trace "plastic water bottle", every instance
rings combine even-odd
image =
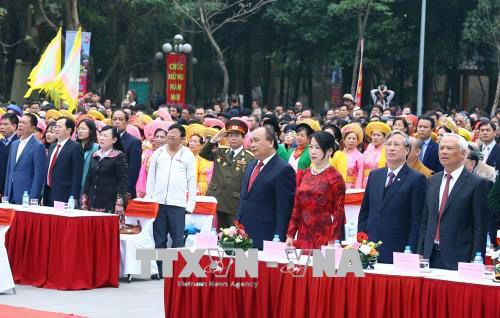
[[[75,209],[75,201],[73,197],[74,196],[70,196],[68,202],[68,209],[71,211]]]
[[[404,252],[404,253],[409,254],[413,253],[411,251],[411,250],[410,246],[406,246]]]
[[[349,223],[349,224],[347,236],[347,240],[350,241],[356,241],[356,230],[357,230],[354,223],[352,222]]]
[[[492,246],[491,241],[489,233],[487,235],[487,239],[485,256],[485,260],[484,264],[487,265],[493,265],[493,261],[492,257],[494,253],[493,244]]]
[[[483,264],[483,259],[481,253],[482,252],[476,252],[476,254],[474,258],[474,262],[473,260],[474,263]]]
[[[335,240],[334,247],[341,247],[340,240]]]
[[[271,241],[276,242],[281,242],[281,241],[278,234],[275,234],[273,240]]]
[[[22,204],[23,208],[28,208],[29,206],[29,196],[27,191],[24,191],[23,197],[22,200]]]

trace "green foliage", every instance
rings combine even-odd
[[[500,2],[497,0],[479,0],[477,6],[474,10],[470,11],[464,24],[463,36],[465,41],[475,44],[486,43],[492,46],[498,50],[500,50]]]

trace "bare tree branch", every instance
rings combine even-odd
[[[57,33],[58,32],[58,28],[47,16],[43,7],[43,0],[38,0],[37,3],[38,8],[40,12],[42,15],[43,20]]]

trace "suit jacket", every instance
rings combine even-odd
[[[500,182],[496,182],[489,193],[488,198],[488,206],[490,214],[488,224],[488,232],[490,235],[491,243],[495,246],[497,246],[496,241],[496,233],[497,229],[500,229]]]
[[[45,204],[51,206],[53,205],[53,201],[67,202],[71,195],[77,203],[79,199],[81,191],[81,180],[83,172],[83,164],[84,160],[83,155],[83,149],[81,145],[69,139],[60,150],[54,165],[52,172],[52,182],[49,195],[43,196],[46,200]],[[48,154],[46,171],[49,172],[50,159],[57,146],[57,142],[50,146]],[[48,186],[46,183],[46,189]]]
[[[275,154],[262,169],[248,192],[248,184],[252,173],[258,161],[254,160],[246,168],[241,188],[240,201],[237,219],[244,226],[249,236],[253,239],[255,247],[261,250],[263,247],[263,240],[272,240],[275,234],[279,234],[281,241],[285,240],[292,211],[296,184],[296,179],[295,172],[291,166],[276,154]]]
[[[136,186],[139,175],[141,164],[142,145],[140,140],[131,135],[124,131],[120,139],[127,159],[128,167],[128,191],[131,195],[132,199],[136,197]]]
[[[236,215],[238,211],[242,181],[245,170],[248,164],[252,161],[253,157],[250,151],[244,149],[237,154],[233,160],[230,159],[230,148],[219,146],[216,152],[212,150],[217,144],[208,141],[203,147],[200,153],[201,157],[214,163],[212,178],[208,187],[207,196],[214,196],[217,200],[217,210],[224,213]]]
[[[487,207],[488,181],[467,171],[465,167],[451,191],[442,214],[440,224],[440,252],[446,268],[456,270],[459,262],[472,262],[476,252],[481,251],[484,257],[486,240],[487,218],[488,211]],[[436,233],[439,209],[439,192],[444,173],[440,172],[429,179],[421,225],[418,252],[429,260],[431,255]]]
[[[382,168],[371,171],[368,179],[358,220],[358,231],[366,233],[370,241],[383,241],[382,245],[379,249],[379,262],[386,263],[393,263],[393,252],[403,252],[407,244],[416,252],[422,211],[425,199],[425,192],[427,180],[425,176],[408,167],[405,163],[390,187],[385,190],[385,185],[387,178],[388,168]]]
[[[2,138],[2,140],[0,140],[0,194],[4,194],[4,188],[5,184],[6,176],[7,165],[9,157],[9,152],[13,142],[19,139],[17,135],[15,134],[14,134],[11,141],[7,144],[7,147],[4,143]]]
[[[491,151],[488,156],[487,161],[486,159],[486,164],[492,167],[498,168],[497,167],[500,163],[500,146],[496,143]],[[483,145],[481,145],[480,149],[481,153],[483,149]]]
[[[46,168],[47,162],[45,146],[39,142],[33,135],[26,145],[16,162],[17,153],[20,142],[19,140],[14,141],[9,152],[9,157],[6,170],[5,191],[4,195],[9,197],[9,201],[14,204],[21,204],[24,191],[28,191],[29,197],[40,200],[43,186],[46,178]]]
[[[435,172],[436,173],[442,171],[443,171],[443,167],[440,162],[439,159],[438,155],[439,145],[431,139],[428,144],[426,149],[422,163],[428,168]]]

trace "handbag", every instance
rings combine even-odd
[[[121,224],[120,227],[120,234],[138,234],[140,233],[142,229],[141,225],[139,221],[137,221],[137,225],[131,224]]]

